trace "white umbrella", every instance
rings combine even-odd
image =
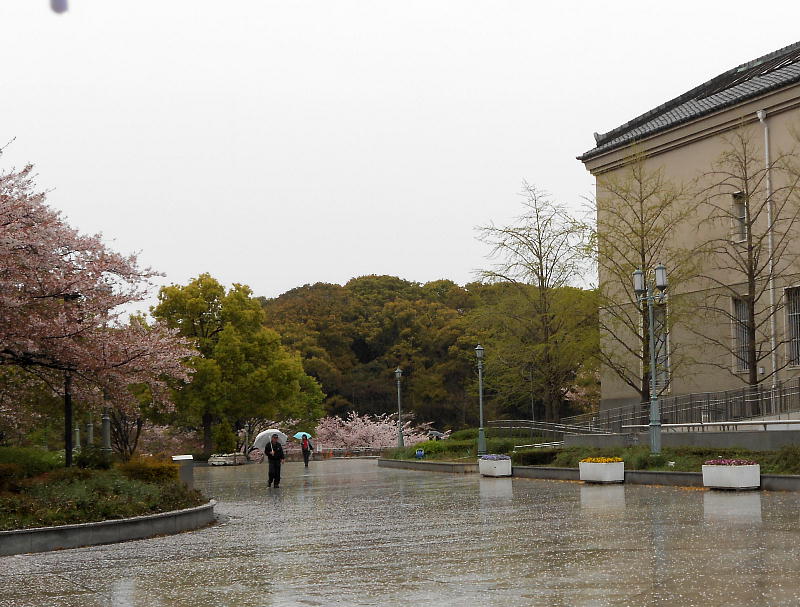
[[[263,451],[264,451],[267,443],[271,441],[272,434],[278,434],[278,440],[281,445],[285,445],[288,439],[287,435],[279,430],[275,429],[268,429],[258,434],[253,442],[253,446]]]

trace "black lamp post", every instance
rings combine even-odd
[[[398,414],[398,448],[403,448],[404,446],[402,426],[401,391],[401,385],[402,369],[398,366],[394,372],[396,378],[397,390]]]
[[[649,332],[650,382],[650,415],[649,432],[651,453],[655,455],[661,454],[661,424],[660,405],[657,392],[656,371],[656,349],[654,337],[654,314],[653,307],[655,303],[662,303],[667,287],[667,278],[666,267],[661,263],[654,268],[655,279],[653,285],[647,282],[644,272],[638,269],[633,272],[633,288],[639,302],[643,305],[647,304]],[[658,292],[654,293],[653,286]]]
[[[486,454],[486,442],[484,429],[483,408],[483,363],[484,349],[480,344],[476,346],[475,350],[477,361],[479,380],[479,418],[478,441],[478,445],[477,449],[478,455],[482,455]]]

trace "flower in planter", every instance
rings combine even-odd
[[[739,459],[712,459],[704,462],[704,465],[729,466],[736,466],[757,465],[757,462],[751,460]]]
[[[581,460],[579,460],[583,463],[614,463],[623,462],[623,459],[618,457],[588,457]]]
[[[480,460],[496,461],[505,460],[511,460],[510,456],[506,455],[496,454],[488,454],[480,456]]]

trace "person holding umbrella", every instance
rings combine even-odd
[[[279,440],[279,434],[272,434],[270,442],[264,447],[264,452],[268,459],[269,470],[268,477],[268,487],[274,483],[274,487],[278,488],[280,483],[281,467],[282,460],[285,459],[283,448]]]
[[[304,462],[305,467],[308,467],[308,464],[310,456],[313,451],[313,445],[310,440],[311,436],[305,432],[299,432],[293,437],[301,439],[301,445]]]

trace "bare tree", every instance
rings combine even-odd
[[[595,253],[598,260],[601,344],[600,353],[601,364],[639,394],[640,403],[650,399],[649,319],[646,308],[640,304],[632,288],[631,280],[634,270],[640,269],[649,274],[661,262],[667,267],[670,275],[670,292],[680,291],[681,285],[696,274],[694,258],[691,252],[676,246],[675,234],[687,226],[696,214],[697,204],[691,194],[692,186],[668,179],[662,167],[657,167],[641,153],[636,153],[622,171],[600,175],[597,182]],[[688,318],[678,297],[671,296],[659,310],[656,341],[661,350],[657,358],[665,368],[657,370],[661,379],[657,384],[660,393],[668,387],[670,374],[687,367],[688,355],[675,344],[668,344],[666,337],[675,324]]]
[[[800,201],[798,158],[794,150],[776,153],[774,158],[765,158],[763,147],[757,143],[752,128],[743,126],[724,137],[726,148],[710,170],[703,175],[705,203],[709,211],[700,227],[712,236],[703,241],[706,264],[701,276],[710,288],[697,304],[707,321],[697,325],[695,333],[708,343],[715,345],[724,356],[705,360],[706,364],[727,370],[750,386],[754,386],[767,379],[775,380],[779,371],[791,362],[791,357],[780,358],[778,353],[787,340],[777,335],[777,320],[784,309],[785,299],[775,295],[775,277],[785,278],[798,273]]]
[[[575,330],[580,321],[566,309],[573,302],[585,303],[581,298],[569,297],[566,287],[579,281],[586,271],[584,250],[586,234],[584,225],[572,218],[563,205],[554,202],[544,193],[528,183],[524,183],[522,193],[525,210],[514,225],[502,227],[492,225],[480,228],[480,239],[492,247],[490,258],[498,260],[494,267],[480,272],[482,278],[492,282],[505,282],[515,286],[526,308],[519,310],[524,316],[517,325],[517,329],[525,329],[528,348],[509,348],[508,362],[518,367],[518,377],[532,376],[542,396],[547,420],[556,420],[565,395],[580,363],[577,342],[585,339],[585,333]]]

